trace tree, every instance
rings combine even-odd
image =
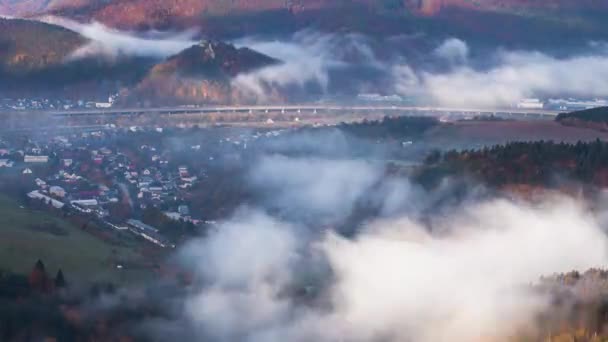
[[[46,272],[45,267],[42,261],[38,260],[35,265],[28,278],[30,286],[33,290],[44,293],[48,292],[51,288],[51,284]]]
[[[54,283],[56,289],[60,289],[68,287],[67,286],[67,284],[65,280],[64,275],[61,269],[59,269],[55,278]]]

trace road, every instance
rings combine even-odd
[[[438,116],[451,114],[467,116],[476,115],[484,115],[527,117],[542,117],[553,118],[560,112],[546,109],[524,109],[520,108],[498,109],[462,108],[432,107],[398,106],[344,106],[319,104],[321,105],[297,105],[249,106],[222,106],[180,107],[150,108],[121,108],[60,111],[44,111],[40,113],[56,117],[101,116],[144,115],[195,115],[215,113],[284,113],[319,114],[342,113],[362,114],[368,112],[401,113],[410,113],[420,115],[427,115]]]

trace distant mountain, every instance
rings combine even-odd
[[[580,36],[585,35],[587,39],[608,39],[608,27],[605,23],[605,18],[608,14],[608,1],[591,0],[348,0],[114,0],[0,0],[0,14],[19,15],[50,14],[69,18],[84,22],[97,21],[111,27],[130,31],[163,30],[179,30],[199,27],[203,36],[222,40],[254,34],[287,34],[306,28],[312,28],[328,32],[358,32],[381,35],[417,34],[421,32],[446,35],[473,34],[493,40],[499,43],[521,40],[528,41],[531,45],[563,37],[572,41],[581,41]]]
[[[129,92],[125,99],[126,102],[142,105],[216,104],[238,103],[248,101],[243,95],[233,88],[231,82],[237,75],[275,64],[280,61],[246,48],[237,48],[232,45],[220,42],[204,41],[187,49],[152,68],[140,83]]]
[[[460,0],[236,0],[227,1],[221,0],[55,0],[47,9],[45,13],[71,18],[83,22],[97,21],[114,28],[132,31],[162,30],[175,31],[191,28],[200,29],[201,36],[222,40],[232,39],[250,35],[283,35],[310,28],[324,32],[355,32],[386,37],[406,34],[413,35],[423,33],[432,38],[455,36],[474,40],[483,40],[500,45],[508,45],[514,42],[526,44],[525,48],[536,47],[540,45],[565,45],[582,43],[581,36],[585,36],[587,40],[608,40],[608,27],[605,23],[605,18],[608,14],[608,1],[584,0],[486,0],[482,1]]]

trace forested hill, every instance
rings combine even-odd
[[[556,118],[556,122],[557,121],[564,125],[570,126],[574,126],[587,127],[602,130],[608,130],[608,107],[599,107],[585,110],[559,114]]]
[[[518,142],[476,150],[452,151],[443,153],[435,152],[427,157],[426,162],[419,175],[421,181],[431,185],[445,175],[461,176],[469,176],[486,184],[497,187],[521,184],[539,186],[559,186],[560,182],[566,180],[582,182],[584,184],[608,187],[608,142],[597,140],[595,142],[570,144],[540,141],[536,142]]]
[[[74,32],[58,26],[28,20],[10,19],[0,18],[0,70],[5,69],[13,73],[22,73],[50,67],[63,63],[66,57],[87,42],[85,38]]]

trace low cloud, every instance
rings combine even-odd
[[[103,56],[107,58],[115,58],[122,55],[141,57],[149,57],[162,59],[175,54],[197,43],[194,38],[198,32],[192,31],[188,31],[176,33],[151,31],[146,33],[134,33],[122,31],[107,27],[100,23],[96,22],[85,24],[76,22],[68,19],[57,17],[43,17],[42,21],[62,26],[78,33],[91,41],[77,50],[72,54],[72,58],[80,58],[92,56]]]
[[[586,51],[573,51],[568,56],[556,57],[548,53],[533,51],[512,51],[496,48],[492,51],[477,51],[459,38],[450,38],[438,43],[435,48],[417,50],[418,56],[387,41],[381,42],[358,35],[330,35],[303,30],[288,40],[278,41],[268,41],[253,39],[240,40],[237,44],[249,47],[284,61],[285,63],[238,76],[232,84],[245,93],[253,94],[263,101],[269,87],[288,88],[304,88],[311,85],[317,86],[321,95],[329,95],[342,89],[357,92],[375,92],[383,94],[396,94],[421,100],[429,104],[456,107],[512,107],[525,98],[577,97],[581,98],[608,97],[608,50],[603,42],[591,42]]]
[[[250,73],[238,75],[232,84],[243,93],[254,96],[264,102],[268,88],[289,88],[306,92],[307,86],[317,87],[321,93],[327,93],[331,80],[331,73],[354,64],[360,64],[375,67],[379,65],[375,55],[365,37],[354,34],[345,35],[320,33],[312,31],[302,31],[297,33],[289,40],[278,40],[270,41],[254,38],[247,38],[234,42],[238,46],[245,46],[282,61],[284,63],[264,68]]]
[[[356,202],[377,182],[383,177],[384,168],[365,161],[351,160],[333,160],[313,158],[290,158],[283,156],[277,155],[264,157],[251,171],[251,181],[258,191],[264,194],[271,207],[278,208],[293,217],[301,218],[311,216],[317,219],[321,218],[333,223],[340,221],[351,213]]]
[[[294,224],[256,210],[247,209],[221,225],[208,239],[192,243],[185,251],[184,257],[198,262],[197,270],[207,281],[204,287],[187,300],[184,317],[202,339],[216,341],[338,341],[431,341],[448,340],[471,341],[489,339],[501,340],[518,332],[533,330],[533,317],[547,308],[548,299],[532,290],[529,284],[536,282],[541,275],[599,266],[608,261],[607,238],[586,210],[574,201],[566,198],[550,198],[536,206],[504,200],[492,200],[464,207],[443,218],[435,234],[428,226],[406,216],[370,222],[362,233],[351,240],[332,233],[312,237]],[[299,286],[311,289],[317,299],[308,303],[286,293]],[[315,273],[304,270],[330,270],[325,284],[315,283]]]
[[[450,63],[457,64],[465,63],[468,59],[469,53],[469,48],[467,44],[463,41],[459,39],[455,38],[451,38],[446,40],[439,46],[435,49],[433,53],[438,57],[444,59]]]
[[[430,101],[444,106],[467,107],[509,107],[518,103],[521,99],[535,97],[573,97],[584,98],[608,96],[608,54],[605,50],[594,48],[591,54],[582,54],[559,58],[538,52],[512,51],[498,51],[488,59],[495,61],[490,66],[480,67],[471,62],[459,65],[446,72],[435,72],[423,70],[417,70],[406,64],[392,66],[395,89],[398,94],[425,97]],[[445,57],[462,62],[464,47],[456,48],[460,44],[446,42],[438,49]],[[449,50],[446,46],[452,46]]]

